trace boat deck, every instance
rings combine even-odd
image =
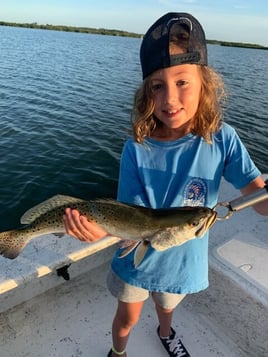
[[[116,306],[116,300],[110,296],[105,286],[105,276],[109,264],[104,264],[38,296],[1,314],[1,357],[12,357],[76,357],[80,356],[95,357],[106,357],[111,345],[111,324]],[[174,318],[174,327],[183,339],[192,356],[204,356],[208,357],[223,356],[229,357],[248,356],[244,353],[218,328],[203,315],[192,312],[187,298],[176,311]],[[131,335],[128,348],[128,357],[147,356],[161,357],[166,355],[164,350],[160,343],[156,334],[157,322],[152,300],[150,298],[145,304],[141,319]]]
[[[111,256],[116,248],[117,239],[110,238],[92,245],[86,245],[67,236],[60,239],[53,236],[37,238],[29,244],[18,258],[12,262],[0,256],[0,345],[1,357],[106,357],[111,345],[111,325],[117,302],[106,289],[105,278]],[[218,222],[211,229],[209,250],[210,264],[210,288],[200,293],[187,296],[175,311],[173,325],[192,357],[267,357],[268,353],[268,263],[267,218],[256,214],[249,208],[235,214],[228,221]],[[153,302],[150,298],[145,304],[141,319],[131,334],[128,346],[128,357],[167,356],[159,340],[156,333],[157,323]],[[220,200],[231,200],[241,194],[223,183]],[[71,280],[64,280],[58,273],[58,269],[67,265]]]

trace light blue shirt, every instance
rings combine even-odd
[[[261,174],[251,160],[247,151],[233,128],[224,123],[222,128],[217,134],[213,135],[212,144],[208,144],[202,137],[189,134],[175,141],[164,142],[149,138],[142,144],[136,143],[133,139],[129,139],[125,144],[122,154],[120,169],[118,196],[118,201],[154,208],[161,208],[187,206],[205,206],[212,207],[217,203],[219,186],[222,176],[236,188],[241,189]],[[180,246],[174,247],[162,252],[158,252],[149,247],[145,257],[139,266],[135,268],[133,262],[134,252],[119,260],[120,248],[116,253],[111,264],[113,270],[121,279],[130,284],[153,291],[159,291],[175,293],[193,293],[205,289],[208,285],[208,233],[201,239],[194,239]]]

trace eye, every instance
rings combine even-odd
[[[195,220],[197,221],[193,221],[192,224],[193,227],[197,227],[199,225],[199,221]]]
[[[178,81],[177,82],[177,86],[181,86],[179,87],[186,86],[188,83],[188,81],[184,80],[180,80]]]
[[[153,93],[154,92],[161,90],[160,89],[164,86],[160,83],[155,83],[156,84],[152,84],[151,88]]]

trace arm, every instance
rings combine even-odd
[[[247,195],[265,186],[265,183],[262,177],[260,176],[258,176],[258,177],[246,186],[245,187],[241,189],[241,191],[243,195]],[[257,212],[262,215],[268,216],[268,200],[265,200],[253,206],[253,207],[255,210]]]
[[[222,132],[222,139],[224,144],[224,148],[226,153],[224,169],[223,175],[227,181],[231,183],[236,189],[240,189],[243,195],[248,195],[259,189],[261,189],[265,186],[265,182],[261,176],[261,172],[260,172],[251,158],[246,148],[233,128],[229,126],[225,126]],[[266,200],[253,206],[252,206],[259,214],[268,216],[268,201]]]

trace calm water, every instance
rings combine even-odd
[[[116,193],[120,153],[128,132],[134,90],[140,82],[139,53],[140,40],[138,39],[4,27],[0,27],[0,119],[1,123],[0,158],[0,230],[11,228],[19,224],[19,218],[26,209],[55,194],[60,193],[84,198],[103,197],[115,197]],[[268,94],[268,51],[241,49],[216,46],[209,46],[210,63],[224,76],[230,96],[225,120],[236,127],[256,163],[263,172],[268,172],[267,158],[268,136],[267,102]]]

